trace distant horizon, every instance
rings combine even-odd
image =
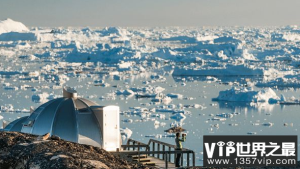
[[[5,19],[10,19],[14,21],[23,23],[23,24],[29,28],[34,28],[38,27],[43,28],[61,28],[59,27],[66,28],[101,28],[112,27],[129,28],[202,28],[200,27],[207,28],[220,28],[225,27],[223,28],[230,27],[235,27],[239,28],[243,27],[247,28],[256,27],[254,28],[260,27],[264,28],[279,27],[286,27],[290,26],[292,27],[294,26],[299,27],[300,25],[276,25],[260,26],[262,25],[252,26],[237,25],[231,26],[221,26],[223,25],[217,26],[180,26],[87,26],[89,25],[85,26],[29,26],[25,23],[21,21],[13,19],[14,18],[6,18],[4,19],[0,18],[0,21],[7,20]]]
[[[120,27],[273,27],[293,25],[300,25],[300,10],[297,9],[300,5],[299,0],[240,0],[162,0],[143,0],[131,0],[125,1],[111,0],[107,1],[103,0],[88,0],[84,1],[80,0],[43,0],[39,1],[33,0],[4,0],[0,2],[0,15],[1,19],[9,18],[23,23],[29,27],[111,27],[115,26]]]

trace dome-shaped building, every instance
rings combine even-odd
[[[119,126],[120,122],[119,117],[119,106],[99,106],[93,102],[83,98],[77,98],[77,92],[69,88],[63,88],[63,98],[54,99],[40,106],[32,112],[30,116],[23,117],[16,120],[7,125],[4,129],[4,131],[15,131],[39,135],[50,133],[50,135],[56,135],[66,140],[83,144],[86,144],[101,147],[109,151],[120,148],[120,130]]]

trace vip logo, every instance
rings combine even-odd
[[[222,141],[220,141],[216,143],[211,143],[211,145],[208,144],[210,143],[205,143],[205,147],[207,154],[208,158],[212,158],[213,156],[216,145],[218,146],[219,152],[219,157],[223,157],[224,153],[224,151],[225,149],[225,153],[227,157],[231,156],[229,155],[236,152],[236,148],[234,147],[235,143],[232,141],[230,141],[226,143]],[[228,146],[225,146],[226,145]]]
[[[204,160],[204,166],[244,166],[262,166],[266,165],[281,166],[295,166],[297,162],[297,136],[236,136],[204,136],[203,141],[203,146],[204,152],[203,156]]]

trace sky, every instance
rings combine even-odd
[[[93,27],[116,26],[128,27],[165,26],[272,26],[295,25],[299,25],[300,21],[300,0],[0,0],[0,20],[8,18],[21,22],[28,26],[54,27],[61,26],[67,27],[68,26],[82,27],[87,26]]]

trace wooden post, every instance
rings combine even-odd
[[[138,161],[140,164],[140,150],[138,146]],[[139,144],[138,143],[138,145],[139,145]]]

